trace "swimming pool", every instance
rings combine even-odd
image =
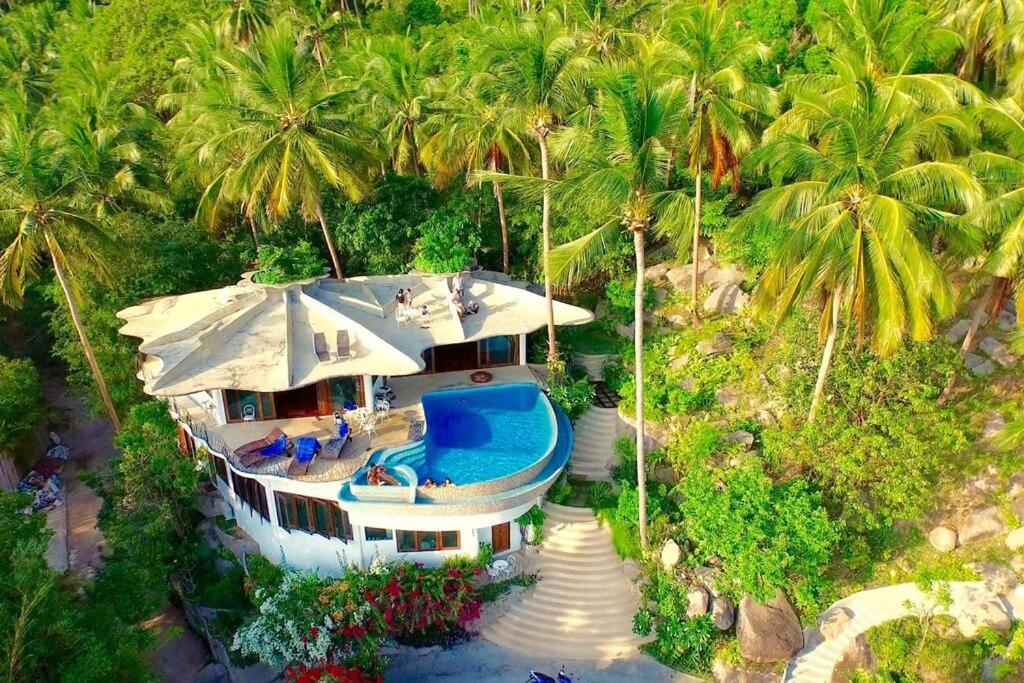
[[[517,473],[534,465],[547,456],[555,445],[558,430],[555,415],[548,401],[534,384],[522,383],[486,387],[437,391],[423,394],[422,401],[427,426],[424,441],[424,459],[416,468],[421,486],[428,476],[440,484],[447,476],[458,486],[493,480]]]

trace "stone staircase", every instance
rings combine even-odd
[[[589,480],[608,480],[610,467],[615,459],[613,444],[617,435],[616,431],[618,417],[616,409],[593,406],[577,420],[574,426],[574,439],[573,450],[568,469],[570,475]]]
[[[563,660],[607,661],[635,656],[644,640],[632,633],[632,620],[637,608],[632,582],[623,574],[623,564],[615,551],[606,528],[601,527],[590,509],[568,507],[547,502],[544,507],[547,517],[544,527],[544,538],[536,562],[539,582],[501,616],[482,630],[483,637],[498,645],[524,654]]]
[[[785,673],[783,680],[787,683],[819,683],[832,680],[834,669],[842,660],[848,647],[858,636],[885,620],[873,621],[863,613],[857,613],[842,634],[832,640],[824,641],[818,629],[805,629],[806,645],[801,655],[792,660]]]

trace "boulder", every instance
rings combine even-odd
[[[684,354],[675,358],[669,362],[669,369],[674,370],[678,370],[683,368],[689,363],[690,359],[690,354]]]
[[[667,273],[674,267],[672,263],[668,262],[665,262],[650,266],[645,271],[645,278],[656,285],[657,285],[667,282]]]
[[[843,653],[842,658],[835,667],[832,680],[839,681],[847,681],[852,679],[858,670],[871,671],[876,667],[876,661],[864,634],[860,634],[849,643]]]
[[[718,596],[712,599],[711,606],[712,621],[718,629],[722,631],[729,630],[733,625],[735,621],[735,610],[729,598],[725,596]]]
[[[989,412],[983,427],[982,434],[983,439],[990,439],[998,435],[1003,432],[1006,426],[1006,421],[1004,416],[998,411]]]
[[[1010,532],[1006,537],[1005,542],[1008,548],[1012,550],[1017,550],[1024,546],[1024,528],[1019,528]]]
[[[666,278],[668,282],[675,290],[681,294],[689,296],[692,292],[692,276],[693,268],[691,263],[684,266],[670,269],[666,274]],[[700,284],[698,275],[698,285]]]
[[[1024,572],[1024,555],[1018,554],[1012,557],[1010,561],[1011,568],[1017,573]]]
[[[739,394],[737,390],[727,385],[720,388],[715,391],[715,398],[718,403],[726,407],[733,407],[739,404]]]
[[[737,430],[724,435],[724,440],[728,442],[741,443],[745,448],[749,449],[753,446],[754,440],[754,435],[744,430]]]
[[[967,639],[975,638],[983,627],[988,627],[1001,632],[1007,632],[1011,626],[1011,619],[1006,609],[999,599],[971,601],[956,617],[957,626],[961,634]]]
[[[949,328],[946,333],[946,337],[951,341],[957,343],[961,342],[965,337],[970,327],[970,320],[966,319],[961,319]]]
[[[740,653],[747,659],[758,663],[779,662],[788,660],[802,648],[804,642],[802,628],[797,617],[781,589],[770,604],[763,605],[745,595],[739,606],[736,630]]]
[[[595,319],[599,320],[603,319],[608,316],[609,306],[607,299],[600,299],[597,304],[594,311]]]
[[[1024,494],[1024,471],[1015,473],[1010,477],[1007,490],[1007,494],[1011,499],[1015,499]]]
[[[701,586],[695,585],[691,586],[687,594],[688,600],[688,606],[686,612],[686,616],[691,618],[701,616],[708,612],[709,602],[709,597],[707,591]]]
[[[730,352],[733,346],[733,342],[728,336],[723,333],[719,332],[709,339],[702,340],[696,344],[696,348],[697,352],[704,356],[712,356],[724,354]]]
[[[774,413],[771,410],[764,408],[757,410],[756,417],[758,422],[763,425],[771,427],[778,425],[778,420]]]
[[[669,292],[665,289],[661,287],[657,287],[654,291],[655,301],[658,304],[662,304],[667,300]]]
[[[1013,571],[1007,566],[994,562],[977,562],[966,565],[979,575],[987,590],[997,596],[1005,596],[1012,592],[1018,585],[1018,581]]]
[[[978,348],[993,360],[1004,366],[1012,365],[1016,360],[1005,345],[993,337],[986,337],[978,343]]]
[[[693,578],[694,582],[704,587],[712,597],[718,597],[720,594],[716,587],[716,583],[722,570],[716,567],[702,566],[697,568],[693,572]]]
[[[957,545],[957,532],[945,526],[939,526],[932,530],[928,535],[929,542],[936,551],[943,552],[948,552],[954,550]]]
[[[670,539],[664,545],[661,552],[661,560],[662,564],[666,569],[670,569],[676,566],[679,562],[682,556],[680,547],[674,540]]]
[[[958,541],[962,545],[994,537],[1003,531],[1005,527],[1000,510],[993,505],[981,508],[977,508],[968,513],[958,528]]]
[[[852,620],[851,612],[846,607],[835,607],[825,612],[820,619],[819,629],[825,640],[834,640],[845,630]]]
[[[1005,310],[999,313],[997,320],[997,325],[1001,331],[1011,331],[1017,327],[1017,317],[1015,313]]]
[[[1024,496],[1016,498],[1013,502],[1011,506],[1015,515],[1020,522],[1024,525]]]
[[[965,355],[965,365],[972,374],[976,376],[987,376],[991,374],[995,368],[992,362],[972,353]]]
[[[616,331],[619,336],[628,339],[633,339],[635,335],[635,328],[633,324],[628,325],[618,324],[616,326]]]
[[[701,274],[701,283],[714,288],[718,288],[730,285],[741,285],[746,279],[743,273],[738,267],[731,265],[722,265],[721,267],[717,267],[710,268]]]
[[[704,300],[703,308],[706,313],[729,315],[734,315],[744,310],[749,303],[750,297],[736,284],[729,283],[717,288]]]

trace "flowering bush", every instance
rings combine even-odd
[[[290,683],[378,683],[384,679],[379,675],[371,675],[358,669],[330,663],[322,663],[314,666],[309,666],[302,664],[289,668],[285,672],[286,680]]]
[[[323,578],[312,572],[286,572],[279,585],[255,588],[254,598],[259,607],[257,616],[236,632],[233,648],[270,664],[293,666],[295,680],[322,680],[300,676],[326,675],[324,665],[342,663],[374,676],[382,670],[384,662],[378,652],[386,638],[415,643],[445,643],[462,634],[466,625],[480,616],[481,602],[472,583],[473,569],[452,566],[430,569],[411,563],[393,564],[375,561],[369,570],[350,569],[342,579]]]

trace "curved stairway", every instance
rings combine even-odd
[[[615,461],[614,444],[617,434],[617,426],[618,416],[617,409],[593,406],[577,420],[574,426],[574,439],[573,450],[568,469],[571,475],[589,480],[608,480],[610,465]]]
[[[539,582],[501,616],[482,630],[482,635],[493,643],[525,654],[568,660],[590,660],[607,661],[635,656],[644,640],[632,633],[632,622],[637,606],[630,580],[622,573],[623,564],[614,549],[607,529],[600,526],[591,510],[558,505],[548,502],[544,506],[547,517],[544,527],[544,538],[536,562]]]

